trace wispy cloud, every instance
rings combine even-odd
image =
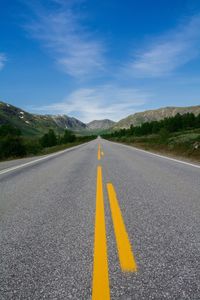
[[[3,69],[4,66],[6,61],[6,57],[5,54],[1,53],[0,54],[0,70]]]
[[[63,101],[39,107],[29,107],[33,112],[51,114],[65,114],[77,117],[83,121],[88,122],[94,119],[98,119],[107,118],[117,120],[142,109],[142,106],[152,99],[152,95],[141,90],[132,88],[132,76],[141,78],[150,77],[160,77],[171,74],[177,69],[199,56],[200,52],[200,15],[195,16],[179,25],[173,30],[162,35],[152,39],[143,49],[134,53],[128,63],[122,61],[123,68],[116,65],[110,56],[111,64],[106,67],[107,71],[106,76],[110,75],[110,81],[113,84],[105,84],[107,77],[102,78],[101,85],[93,86],[91,78],[105,70],[105,45],[82,25],[82,20],[83,16],[73,9],[75,4],[85,0],[50,0],[53,6],[46,8],[41,0],[38,0],[40,5],[33,5],[32,9],[35,13],[35,18],[31,21],[27,27],[28,30],[34,38],[40,41],[43,46],[47,48],[50,54],[66,73],[71,76],[79,79],[86,78],[84,87],[82,82],[75,80],[76,84],[79,88],[69,94]],[[126,87],[122,86],[126,80]],[[127,76],[123,76],[125,71]]]
[[[49,105],[38,107],[28,107],[33,111],[38,113],[55,114],[67,114],[72,115],[80,119],[85,122],[88,122],[95,119],[102,119],[107,118],[111,119],[118,120],[128,115],[137,111],[139,106],[143,105],[149,99],[150,95],[143,92],[137,89],[126,88],[124,87],[119,87],[111,85],[105,85],[101,86],[92,88],[82,88],[75,91],[70,94],[63,102],[55,103]]]
[[[127,72],[139,77],[157,77],[169,74],[178,68],[195,58],[200,54],[200,15],[193,17],[190,21],[177,27],[176,29],[167,33],[162,36],[158,37],[149,45],[144,49],[134,55],[131,61],[125,67]]]
[[[96,39],[92,33],[88,31],[84,26],[81,26],[81,15],[74,13],[73,5],[81,1],[72,1],[52,0],[53,5],[52,9],[48,9],[43,6],[32,6],[32,8],[35,13],[35,19],[30,22],[26,27],[33,37],[41,41],[42,45],[50,50],[52,56],[65,72],[71,76],[80,78],[85,76],[97,74],[99,70],[103,70],[104,66],[104,46],[102,42]]]

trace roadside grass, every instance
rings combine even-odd
[[[77,146],[88,142],[92,140],[86,140],[84,141],[78,141],[71,143],[63,144],[50,147],[43,148],[36,152],[29,153],[26,155],[21,157],[11,156],[7,158],[4,158],[0,159],[0,162],[13,160],[23,158],[35,157],[44,155],[48,155],[49,154],[58,152],[66,149],[71,148],[75,146]]]
[[[110,140],[121,143],[140,148],[145,150],[167,155],[175,157],[185,158],[193,161],[200,162],[200,129],[191,130],[183,131],[165,135],[159,134],[150,135],[137,137],[133,136],[113,137],[108,139]]]
[[[41,150],[40,154],[37,155],[45,155],[60,151],[70,148],[74,147],[75,146],[80,145],[89,141],[79,142],[81,141],[77,142],[79,141],[71,143],[66,144],[58,145],[52,147],[48,147]]]

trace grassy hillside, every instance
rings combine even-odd
[[[112,133],[104,135],[104,138],[114,141],[124,143],[147,150],[151,150],[167,154],[184,157],[195,160],[200,162],[200,114],[196,116],[192,113],[188,113],[182,115],[178,114],[173,117],[165,118],[164,120],[148,122],[144,123],[140,126],[132,126],[128,129],[121,129]]]
[[[98,134],[104,132],[112,127],[116,123],[108,119],[102,120],[96,120],[86,124],[75,118],[64,115],[38,115],[29,113],[21,109],[4,102],[0,102],[0,126],[4,124],[9,124],[21,130],[23,136],[32,137],[36,136],[40,136],[52,129],[58,134],[63,134],[64,130],[67,129],[74,131],[79,135],[89,135]]]
[[[190,159],[195,161],[200,162],[200,129],[195,130],[189,130],[181,132],[173,133],[165,137],[159,134],[141,136],[139,137],[113,137],[108,139],[113,141],[127,144],[136,147],[146,150],[177,157]]]
[[[115,125],[115,122],[111,120],[107,119],[103,119],[105,120],[94,120],[87,124],[87,128],[90,130],[105,130],[109,129]]]
[[[34,136],[41,135],[46,132],[51,128],[55,130],[58,134],[64,131],[53,121],[51,117],[47,116],[33,115],[13,106],[6,103],[0,102],[0,125],[6,124],[10,124],[15,127],[20,129],[22,133],[22,135],[27,136]]]
[[[200,114],[200,106],[192,106],[190,107],[170,107],[162,108],[154,110],[150,110],[133,114],[121,120],[115,124],[114,129],[127,128],[129,128],[131,125],[136,126],[141,125],[142,123],[162,120],[162,119],[175,116],[178,113],[182,115],[188,113],[192,113],[196,115]]]
[[[86,142],[96,138],[96,136],[77,136],[71,131],[65,129],[64,134],[60,135],[56,134],[52,128],[46,133],[40,137],[27,137],[22,135],[20,128],[16,128],[16,127],[9,124],[4,124],[0,126],[0,160],[4,160],[18,157],[22,157],[38,155],[54,152],[63,149]]]
[[[74,118],[71,118],[65,115],[59,115],[55,116],[47,115],[41,115],[31,114],[21,109],[6,103],[0,101],[0,125],[6,124],[10,124],[15,127],[19,128],[21,131],[23,136],[40,136],[49,131],[49,129],[53,129],[57,134],[62,134],[66,128],[74,131],[86,128],[86,125],[80,121]]]

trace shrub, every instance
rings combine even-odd
[[[63,143],[70,143],[75,142],[76,138],[77,137],[73,134],[72,133],[71,131],[67,130],[65,130],[62,140]]]
[[[163,143],[167,142],[167,141],[169,137],[169,131],[165,128],[161,128],[159,132],[159,141]]]
[[[1,140],[1,158],[16,157],[21,157],[27,154],[26,148],[23,141],[21,137],[17,136],[12,136],[8,135],[8,136]]]
[[[2,125],[0,128],[0,137],[4,137],[9,135],[16,136],[20,136],[21,134],[21,130],[9,124],[4,124],[6,125]]]
[[[51,147],[57,145],[57,138],[55,134],[54,130],[50,129],[48,133],[44,134],[40,140],[41,145],[44,147]]]

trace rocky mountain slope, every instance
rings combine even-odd
[[[9,123],[21,129],[22,133],[25,135],[38,135],[48,131],[50,128],[54,129],[57,133],[61,133],[64,129],[77,130],[81,130],[86,128],[86,125],[80,121],[74,118],[69,117],[65,115],[41,115],[31,114],[21,109],[6,103],[0,101],[0,125],[4,124]]]
[[[29,113],[21,109],[7,103],[0,101],[0,125],[4,124],[9,123],[16,127],[20,128],[24,136],[25,135],[41,135],[48,131],[50,128],[54,129],[57,134],[62,133],[66,129],[77,131],[82,134],[86,134],[93,131],[98,131],[112,129],[129,128],[132,123],[135,127],[136,126],[148,121],[159,120],[163,119],[166,117],[175,116],[177,113],[184,114],[188,112],[194,113],[196,115],[200,114],[200,106],[180,107],[167,107],[154,110],[149,110],[142,112],[136,113],[125,118],[116,123],[108,119],[100,120],[94,120],[87,124],[85,124],[77,119],[66,115],[38,115]]]
[[[121,120],[115,124],[114,129],[127,128],[129,128],[132,123],[135,126],[141,125],[142,123],[150,121],[156,121],[163,119],[167,117],[175,116],[177,113],[184,114],[190,112],[188,113],[193,113],[196,115],[200,114],[200,104],[199,106],[181,107],[167,107],[154,110],[148,110],[146,111],[133,114]]]
[[[57,133],[62,133],[64,129],[68,129],[74,131],[83,132],[83,134],[89,131],[98,130],[104,130],[114,126],[115,122],[107,119],[103,120],[97,120],[93,121],[88,124],[86,124],[77,119],[73,117],[70,117],[66,115],[42,115],[32,114],[25,111],[21,109],[7,103],[0,101],[0,125],[8,123],[12,125],[21,129],[23,135],[41,135],[46,132],[51,128]]]
[[[86,124],[85,124],[79,120],[73,117],[70,117],[66,115],[52,115],[50,116],[59,127],[66,129],[75,130],[79,130],[84,129],[86,128]]]
[[[108,129],[114,126],[115,124],[115,122],[111,120],[107,119],[103,119],[105,120],[97,120],[91,121],[91,122],[87,124],[87,128],[91,130],[101,130],[101,129],[103,130]]]

